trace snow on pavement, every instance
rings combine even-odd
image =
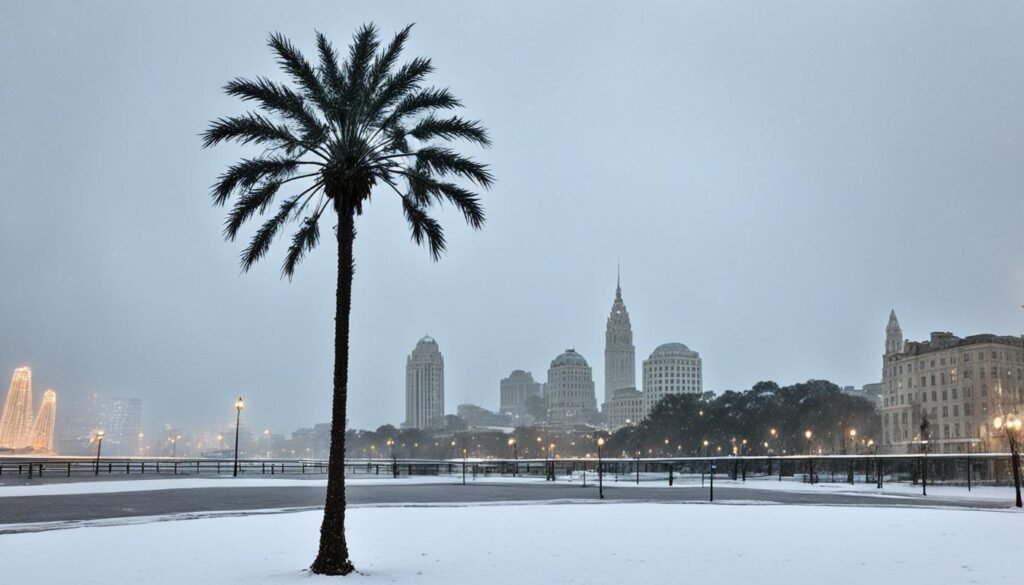
[[[928,583],[932,585],[972,583],[1001,585],[1019,578],[1019,537],[1024,527],[1024,514],[1010,511],[774,506],[606,504],[396,508],[359,508],[348,511],[350,547],[360,574],[343,582],[356,584],[401,583],[432,585],[485,582],[491,585],[534,583],[585,583],[589,585],[697,581],[781,584]],[[0,536],[0,558],[6,583],[108,584],[112,581],[162,585],[338,583],[337,579],[319,578],[304,572],[316,551],[320,512],[297,513],[152,523]]]

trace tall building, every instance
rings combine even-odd
[[[424,336],[407,359],[406,376],[406,419],[402,426],[409,428],[425,429],[441,421],[444,415],[444,361],[436,341],[429,336]]]
[[[139,454],[140,435],[142,431],[142,400],[136,398],[114,397],[107,406],[102,426],[104,431],[104,448],[112,455],[120,455],[127,456]]]
[[[608,403],[612,399],[614,391],[623,388],[635,388],[636,384],[635,367],[635,347],[633,343],[633,336],[628,312],[622,298],[620,280],[618,277],[615,297],[606,325],[604,402]]]
[[[664,397],[671,394],[702,394],[702,361],[698,352],[690,350],[687,346],[681,343],[666,343],[657,347],[643,363],[643,392],[645,400],[645,414],[649,414],[656,404]]]
[[[54,451],[54,432],[56,416],[56,394],[51,388],[44,393],[41,405],[33,426],[31,446],[34,450],[50,451]]]
[[[905,341],[897,318],[894,310],[891,311],[886,329],[885,355],[901,353],[903,350]]]
[[[568,349],[553,360],[548,371],[546,390],[548,401],[548,422],[565,423],[580,423],[591,422],[597,415],[596,397],[591,368],[583,357],[573,349]]]
[[[33,413],[33,406],[30,368],[24,367],[15,369],[0,419],[0,447],[19,449],[30,446],[32,439]]]
[[[527,414],[526,402],[529,397],[541,395],[541,384],[533,380],[532,373],[521,370],[514,370],[508,377],[501,380],[500,385],[500,403],[499,412],[514,417],[520,417]]]
[[[960,338],[948,332],[932,332],[928,341],[895,343],[897,327],[887,327],[886,351],[883,357],[882,448],[891,453],[915,453],[920,451],[923,440],[927,440],[929,452],[956,453],[1004,448],[1002,435],[991,427],[996,416],[1020,411],[1024,403],[1024,344],[1021,337],[983,334]],[[927,421],[925,436],[921,432],[922,424]],[[890,326],[896,322],[891,315]]]

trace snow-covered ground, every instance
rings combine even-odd
[[[125,583],[178,584],[411,583],[420,585],[558,583],[599,584],[697,582],[755,582],[761,584],[860,584],[864,583],[1001,584],[1020,580],[1020,535],[1024,527],[1024,513],[919,509],[720,505],[604,504],[388,508],[359,508],[348,511],[349,537],[353,559],[362,574],[343,581],[314,577],[303,571],[316,551],[320,512],[216,518],[7,535],[0,536],[0,559],[5,583],[59,583],[94,584]]]

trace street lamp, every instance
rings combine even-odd
[[[240,396],[235,403],[236,413],[236,426],[235,443],[234,456],[233,477],[237,477],[239,468],[238,460],[239,448],[240,415],[244,407],[244,403],[242,397]]]
[[[604,437],[598,437],[597,442],[598,464],[599,492],[599,499],[603,499],[603,480],[602,457],[602,448],[605,443]]]
[[[812,430],[806,430],[804,434],[806,441],[807,445],[808,459],[809,483],[814,484],[813,460],[811,457],[811,439],[813,435]]]
[[[705,471],[708,463],[707,462],[709,442],[708,440],[703,440],[704,454],[705,461],[701,468],[701,487],[704,487]]]
[[[1006,436],[1011,450],[1011,462],[1013,469],[1014,482],[1016,495],[1016,507],[1022,507],[1020,467],[1019,441],[1021,437],[1021,433],[1024,423],[1016,414],[1011,414],[1004,417],[996,417],[993,421],[993,425],[996,430],[1002,430]]]
[[[104,433],[103,429],[96,432],[97,444],[97,451],[95,465],[95,475],[98,476],[102,444]]]
[[[398,476],[397,462],[395,458],[394,449],[394,441],[391,437],[386,440],[386,444],[389,448],[389,454],[392,461],[392,472],[393,478],[397,478]]]
[[[516,438],[512,437],[508,439],[508,445],[513,449],[514,455],[514,463],[512,475],[516,478],[518,463],[517,464],[518,457],[518,448]]]

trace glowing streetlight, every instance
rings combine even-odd
[[[236,428],[235,443],[234,456],[233,477],[237,477],[239,468],[238,460],[239,448],[240,415],[244,407],[244,401],[240,395],[235,404],[236,412]]]
[[[597,442],[598,464],[599,488],[599,499],[603,499],[603,479],[602,456],[602,449],[605,444],[605,440],[604,437],[598,437]]]
[[[515,462],[513,468],[513,477],[516,477],[517,473],[518,463],[517,464],[518,456],[518,447],[516,439],[513,437],[508,438],[508,445],[513,449],[514,457]]]

